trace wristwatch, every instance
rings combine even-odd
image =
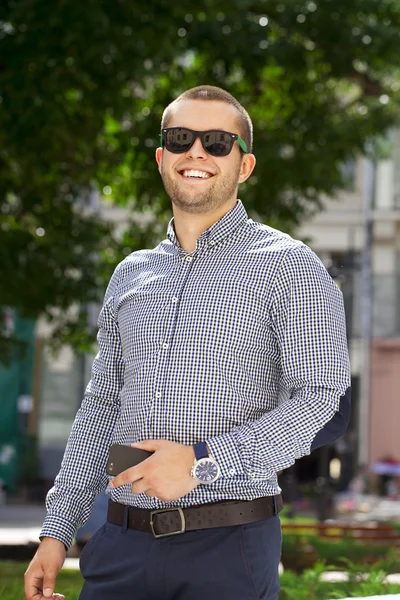
[[[194,464],[191,470],[191,476],[198,482],[202,484],[210,484],[216,481],[221,476],[220,467],[213,457],[209,455],[206,442],[201,442],[193,445],[195,456]]]

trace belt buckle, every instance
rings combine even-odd
[[[177,507],[173,508],[159,509],[150,512],[150,525],[154,538],[159,538],[174,535],[180,534],[185,532],[185,517],[183,511],[181,507]],[[176,511],[179,513],[181,520],[181,528],[176,531],[165,533],[156,533],[154,528],[153,517],[154,515],[163,513],[172,511]]]

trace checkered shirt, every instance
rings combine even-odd
[[[134,252],[119,264],[110,281],[99,318],[99,351],[93,363],[92,376],[75,419],[59,473],[46,499],[47,516],[40,536],[58,537],[69,548],[77,527],[88,518],[96,495],[107,487],[109,479],[105,470],[110,444],[128,444],[149,439],[162,439],[187,444],[206,440],[223,476],[212,484],[199,486],[177,502],[164,502],[144,494],[134,495],[128,485],[107,491],[114,501],[143,508],[183,507],[229,499],[249,500],[280,493],[276,473],[290,466],[300,457],[309,454],[313,438],[338,410],[340,399],[351,384],[342,294],[314,253],[303,243],[270,227],[250,220],[240,200],[233,208],[199,237],[194,251],[190,255],[180,247],[171,219],[166,238],[154,249]]]

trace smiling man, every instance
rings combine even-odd
[[[107,521],[85,548],[80,560],[84,583],[80,600],[277,600],[279,588],[278,568],[281,549],[279,510],[283,507],[276,474],[319,446],[338,438],[346,429],[350,411],[350,373],[341,293],[309,247],[270,227],[250,220],[237,194],[239,185],[251,175],[256,163],[252,150],[252,123],[245,109],[226,90],[202,85],[183,93],[164,112],[156,159],[166,191],[172,200],[173,216],[165,239],[154,249],[134,252],[118,265],[108,287],[99,320],[99,352],[93,364],[92,377],[74,423],[60,472],[47,498],[48,513],[41,535],[41,544],[25,575],[26,600],[63,597],[54,593],[55,580],[77,527],[88,518],[95,496],[106,487],[110,496]],[[152,453],[147,459],[111,478],[105,472],[110,445],[132,446]]]

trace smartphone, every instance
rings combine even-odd
[[[115,444],[110,447],[109,456],[106,468],[107,474],[115,476],[129,468],[135,466],[149,457],[154,453],[124,445]]]

